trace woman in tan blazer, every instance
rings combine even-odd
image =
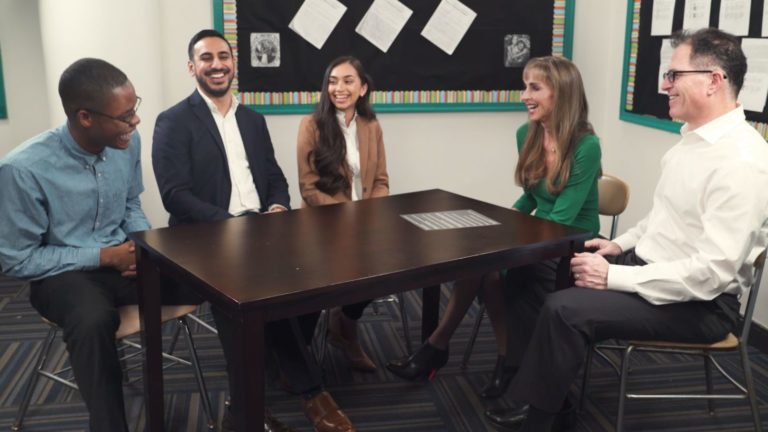
[[[368,100],[371,82],[360,61],[353,57],[341,57],[331,62],[325,72],[320,99],[313,114],[302,119],[298,134],[297,153],[300,192],[302,197],[302,207],[324,205],[385,196],[389,194],[389,187],[382,131]],[[365,371],[375,371],[376,366],[359,344],[357,333],[357,321],[362,315],[364,308],[372,301],[368,301],[332,309],[328,335],[329,343],[343,351],[353,368]]]

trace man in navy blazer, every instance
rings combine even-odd
[[[270,213],[288,210],[290,201],[286,179],[277,163],[264,116],[239,104],[230,89],[235,69],[231,46],[221,33],[214,30],[202,30],[191,39],[188,50],[190,75],[196,78],[198,88],[190,96],[158,116],[153,137],[153,166],[164,206],[170,214],[169,225],[214,221],[256,213]],[[272,360],[292,391],[302,396],[305,414],[318,432],[346,432],[355,430],[350,421],[324,389],[316,365],[307,365],[304,354],[306,349],[295,336],[287,319],[267,324],[265,334],[269,348],[267,360]],[[213,311],[228,366],[230,386],[238,379],[239,371],[230,368],[233,345],[231,320],[215,307]],[[302,337],[306,340],[313,334],[318,314],[299,316]],[[265,430],[291,431],[267,412],[265,416]],[[222,431],[233,430],[228,410],[222,422]],[[249,409],[233,399],[230,410],[237,412]]]

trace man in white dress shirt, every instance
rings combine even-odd
[[[491,422],[537,432],[558,429],[569,388],[582,366],[589,344],[608,339],[654,339],[704,343],[716,342],[734,330],[739,316],[739,297],[751,282],[753,264],[768,242],[768,144],[745,120],[744,110],[736,101],[746,72],[746,60],[737,38],[716,29],[705,29],[692,33],[677,33],[673,39],[674,52],[662,86],[669,96],[669,113],[672,118],[686,121],[681,130],[682,138],[662,159],[662,173],[655,191],[650,213],[633,228],[613,241],[594,239],[586,243],[586,248],[597,251],[576,254],[570,263],[576,286],[549,295],[542,307],[520,368],[509,390],[513,399],[522,403],[513,410],[486,412]]]

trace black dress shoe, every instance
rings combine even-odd
[[[505,393],[511,381],[518,369],[517,367],[506,366],[506,356],[499,355],[490,381],[480,392],[480,397],[491,399],[499,397]]]
[[[485,412],[485,416],[493,425],[511,429],[512,428],[519,428],[526,419],[527,418],[530,406],[526,404],[519,407],[510,409],[490,409]]]
[[[285,425],[279,421],[279,420],[272,416],[269,410],[265,409],[264,416],[264,432],[296,432],[298,431]],[[230,410],[226,408],[221,423],[221,432],[236,432],[234,421],[231,416]]]
[[[431,380],[439,369],[447,363],[449,354],[448,350],[441,350],[425,342],[415,353],[408,357],[404,357],[400,359],[389,361],[386,366],[388,370],[397,376],[409,380],[415,380],[418,378],[426,378]]]

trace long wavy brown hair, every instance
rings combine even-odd
[[[577,142],[586,134],[594,134],[594,130],[588,119],[588,105],[581,76],[575,65],[570,61],[561,57],[548,56],[531,59],[526,65],[522,76],[535,75],[545,82],[553,92],[553,110],[548,123],[549,130],[556,143],[556,160],[551,169],[547,170],[544,143],[545,130],[540,121],[531,121],[517,165],[515,173],[515,182],[526,189],[532,188],[540,179],[545,178],[547,191],[556,196],[565,188],[571,172],[572,164]]]
[[[368,91],[357,99],[355,107],[357,115],[368,120],[374,120],[376,116],[369,102],[369,96],[373,87],[372,81],[357,58],[349,56],[336,58],[330,63],[325,72],[320,93],[320,100],[316,106],[313,116],[318,132],[317,142],[313,150],[307,156],[309,164],[315,168],[319,177],[315,184],[317,189],[329,195],[334,195],[342,191],[346,192],[350,191],[351,187],[347,174],[346,149],[346,142],[336,114],[337,110],[330,99],[328,92],[331,73],[335,67],[348,63],[356,70],[362,85],[367,85]]]

